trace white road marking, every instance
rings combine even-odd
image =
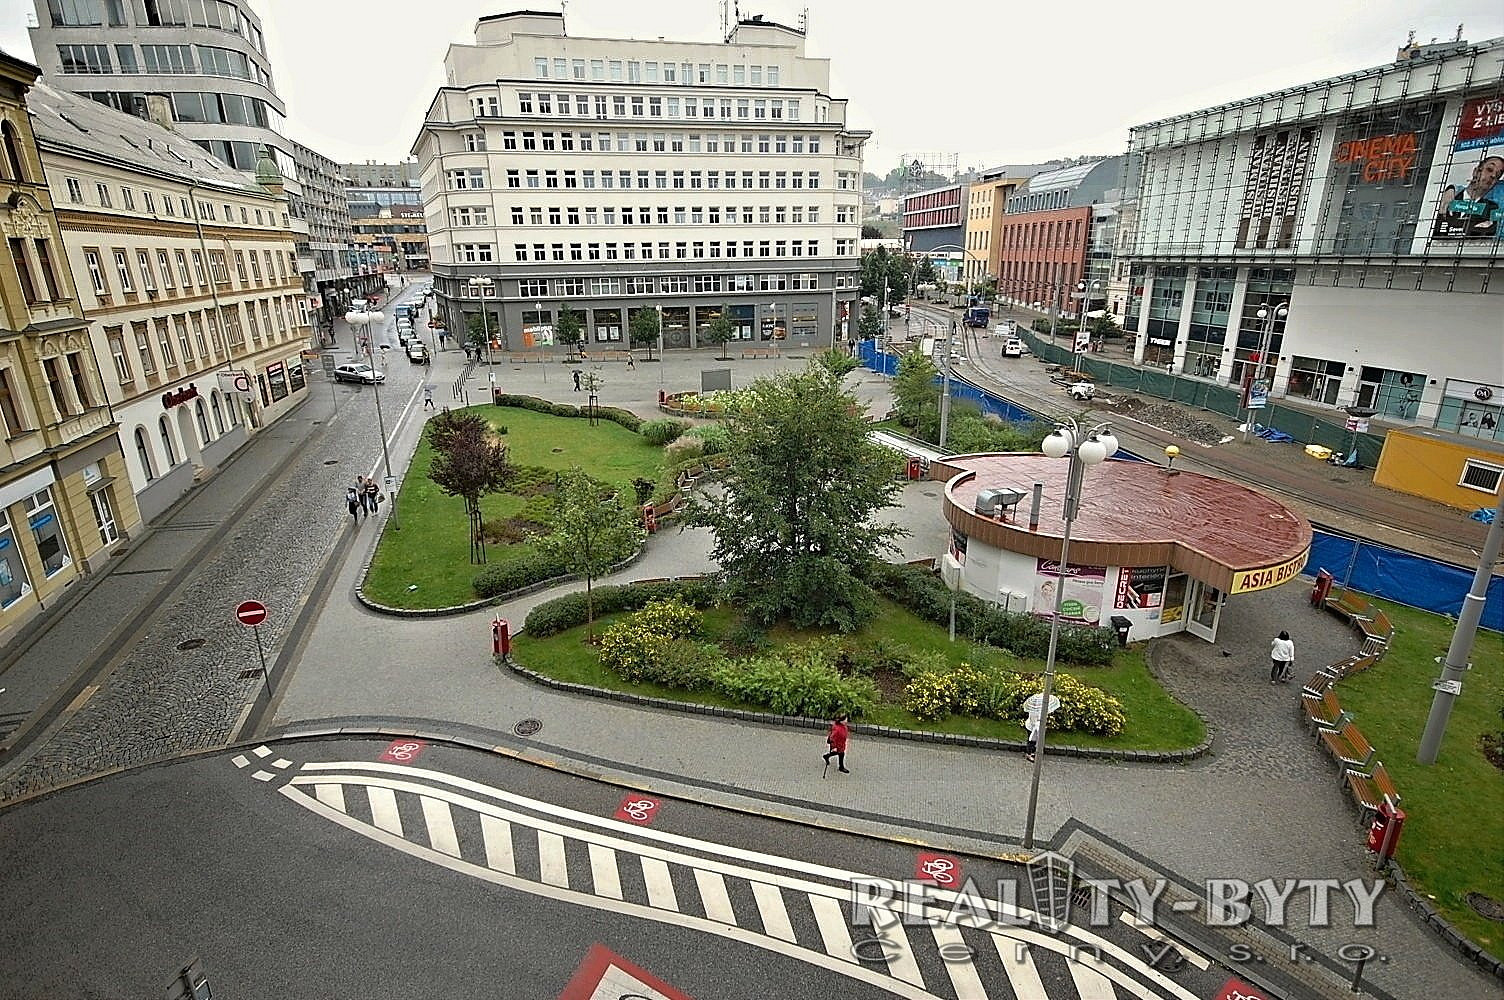
[[[448,802],[425,796],[421,800],[422,809],[428,834],[430,846],[451,856],[459,857],[461,853]]]
[[[826,953],[834,957],[854,963],[856,959],[840,902],[835,899],[822,895],[809,895],[808,899],[818,927]]]
[[[394,791],[386,787],[368,786],[367,792],[372,814],[372,822],[378,828],[399,837],[403,836],[401,821]]]
[[[273,752],[269,747],[263,745],[255,748],[252,753],[259,758],[264,758],[268,756]]]
[[[899,915],[891,910],[874,908],[870,911],[876,937],[881,939],[886,952],[889,972],[894,977],[917,986],[924,986],[924,981]]]
[[[256,780],[266,782],[277,776],[272,772],[262,770],[258,770],[251,775]]]
[[[1081,1000],[1116,1000],[1116,995],[1110,980],[1087,964],[1087,960],[1071,959],[1067,963]]]
[[[592,843],[588,845],[594,891],[598,895],[619,900],[623,898],[620,882],[616,851]]]
[[[511,829],[511,824],[503,819],[482,813],[480,817],[488,867],[511,874],[515,874],[515,860]]]
[[[954,924],[941,922],[932,925],[931,931],[942,956],[952,956],[943,963],[958,997],[967,1000],[987,1000],[988,995],[970,958],[965,958],[967,947],[958,927]]]
[[[408,841],[327,807],[302,790],[291,785],[283,785],[277,792],[296,804],[354,833],[408,855],[471,877],[513,890],[606,912],[617,913],[699,931],[756,947],[844,975],[907,1000],[942,1000],[933,994],[861,965],[829,956],[746,929],[680,913],[617,900],[610,900],[574,890],[542,886],[533,881],[504,872],[485,868]]]
[[[648,897],[649,905],[655,908],[678,912],[679,908],[668,865],[656,858],[641,857],[641,866]]]
[[[1151,924],[1140,920],[1135,914],[1125,910],[1120,912],[1119,917],[1120,921],[1137,930],[1154,941],[1173,946],[1187,961],[1199,969],[1204,971],[1210,968],[1209,960],[1170,937]]]
[[[232,763],[238,768],[245,768],[249,763],[249,758],[242,754],[232,758]]]
[[[289,760],[284,758],[280,758],[273,762],[272,766],[278,769],[285,769],[290,766],[292,762]]]
[[[778,887],[757,881],[752,881],[751,886],[765,933],[773,937],[790,942],[796,941],[783,899],[781,891]]]
[[[555,833],[539,831],[538,836],[538,845],[541,881],[547,884],[567,888],[569,884],[564,839]]]
[[[316,796],[320,802],[329,807],[342,812],[346,811],[343,786],[336,784],[321,784],[315,787]]]
[[[737,924],[734,910],[731,904],[724,879],[720,874],[696,868],[694,875],[706,913],[708,918],[722,923]]]
[[[1038,972],[1029,949],[1021,947],[1016,940],[993,934],[993,941],[1017,1000],[1050,1000]]]

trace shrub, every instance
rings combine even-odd
[[[614,407],[598,407],[597,414],[601,418],[610,420],[633,432],[638,432],[643,424],[642,418],[629,411]]]
[[[513,394],[499,393],[494,396],[493,403],[499,407],[512,407],[560,416],[577,417],[585,415],[580,408],[571,404],[561,404],[535,397]],[[634,432],[638,430],[642,422],[641,418],[629,411],[612,407],[601,407],[596,411],[600,417],[619,424]]]
[[[724,424],[709,424],[689,428],[686,432],[687,435],[698,439],[703,443],[702,454],[707,457],[723,453],[728,449],[730,441],[730,433]]]
[[[569,417],[577,417],[581,416],[582,412],[579,407],[573,404],[563,403],[552,403],[549,412],[556,416]]]
[[[837,376],[842,376],[859,367],[861,362],[840,348],[831,347],[819,352],[812,357],[811,362],[825,368]]]
[[[537,535],[549,533],[548,525],[523,517],[487,520],[482,523],[482,535],[489,544],[508,545],[524,542]]]
[[[855,718],[865,714],[878,702],[878,689],[868,677],[842,677],[815,647],[787,648],[782,657],[760,656],[728,663],[717,672],[717,689],[727,697],[764,706],[776,714],[828,718],[845,713]]]
[[[670,463],[679,463],[703,457],[705,453],[705,447],[703,439],[692,436],[682,436],[665,446],[665,460]]]
[[[656,683],[692,691],[713,689],[719,672],[724,669],[729,660],[716,644],[684,639],[667,639],[656,646],[646,677]]]
[[[639,432],[649,444],[657,446],[664,446],[678,439],[690,426],[687,421],[671,418],[665,418],[648,421],[641,425]]]
[[[688,638],[699,630],[699,614],[694,608],[674,598],[652,600],[634,614],[609,626],[602,634],[599,649],[601,664],[633,682],[657,680],[663,683],[675,683],[663,679],[658,671],[664,646],[671,640]],[[682,664],[684,657],[680,656],[676,661]]]
[[[1029,697],[1042,692],[1043,676],[996,669],[986,669],[967,662],[953,669],[929,669],[915,675],[904,691],[904,706],[916,716],[927,721],[938,721],[955,714],[1019,722],[1025,717],[1024,705]],[[1116,698],[1067,674],[1057,674],[1052,685],[1052,694],[1060,699],[1060,708],[1049,717],[1049,728],[1067,731],[1085,732],[1107,737],[1120,736],[1126,721],[1122,705]]]
[[[566,571],[561,564],[537,552],[527,552],[517,557],[487,567],[474,577],[472,587],[477,595],[483,598],[491,598],[547,580],[565,575]]]
[[[636,503],[640,506],[645,505],[651,500],[657,484],[653,480],[643,477],[635,477],[632,483]]]
[[[695,608],[712,607],[719,600],[719,590],[712,580],[692,579],[688,580],[638,584],[597,586],[593,590],[594,605],[597,616],[626,611],[637,611],[653,600],[674,598]],[[586,597],[583,591],[570,593],[543,603],[533,608],[525,618],[524,629],[529,635],[543,638],[586,624],[588,615]]]

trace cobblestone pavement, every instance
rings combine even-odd
[[[129,606],[131,595],[118,592],[135,586],[138,601],[233,512],[255,483],[286,460],[270,489],[203,555],[192,574],[162,603],[152,597],[138,613],[147,626],[130,647],[119,651],[110,670],[81,707],[59,718],[41,738],[5,760],[0,775],[0,801],[103,772],[224,743],[263,683],[259,674],[241,676],[258,665],[252,635],[233,620],[236,603],[254,597],[271,610],[261,636],[270,661],[311,583],[345,531],[376,532],[375,523],[351,529],[342,494],[357,474],[370,474],[380,451],[370,388],[337,386],[337,411],[325,384],[313,384],[301,407],[257,435],[220,475],[225,481],[192,497],[172,512],[147,545],[116,567],[99,598],[118,596]],[[86,664],[91,653],[84,610],[44,636],[33,654],[75,664]],[[413,400],[425,370],[392,363],[383,404],[390,426]]]

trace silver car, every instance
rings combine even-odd
[[[366,384],[373,384],[384,381],[384,373],[377,370],[370,365],[363,363],[347,363],[336,366],[334,370],[334,377],[336,381]]]

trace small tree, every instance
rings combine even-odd
[[[927,255],[920,260],[917,271],[916,278],[916,283],[921,284],[928,284],[932,285],[937,283],[938,279],[932,260]]]
[[[879,339],[883,332],[883,321],[878,308],[870,304],[863,304],[858,329],[862,339]]]
[[[429,468],[429,478],[447,495],[464,499],[472,544],[472,560],[481,561],[484,557],[479,548],[480,528],[479,503],[482,496],[502,490],[511,477],[513,470],[508,461],[507,448],[486,420],[474,414],[447,411],[435,417],[429,424],[429,438],[435,453]]]
[[[719,360],[729,360],[725,353],[725,346],[733,336],[734,328],[728,316],[729,307],[723,304],[719,315],[708,323],[701,334],[701,341],[720,347]]]
[[[660,335],[660,322],[657,310],[652,308],[642,308],[632,314],[629,323],[629,338],[632,347],[646,346],[649,360],[654,359],[653,351]]]
[[[911,351],[900,358],[895,376],[891,384],[891,391],[899,421],[907,427],[920,427],[927,410],[939,407],[935,385],[935,379],[940,373],[931,358],[917,351]]]
[[[625,504],[619,494],[588,476],[576,465],[561,477],[557,494],[552,533],[536,542],[545,554],[557,559],[571,571],[586,578],[587,622],[593,624],[593,581],[632,554],[645,537],[639,515]]]
[[[567,348],[569,358],[574,359],[577,349],[583,341],[584,327],[582,315],[577,312],[567,309],[562,309],[555,327],[556,342]]]
[[[468,343],[475,347],[482,348],[487,344],[489,336],[493,333],[495,328],[490,319],[479,314],[469,314],[466,319],[466,330]]]

